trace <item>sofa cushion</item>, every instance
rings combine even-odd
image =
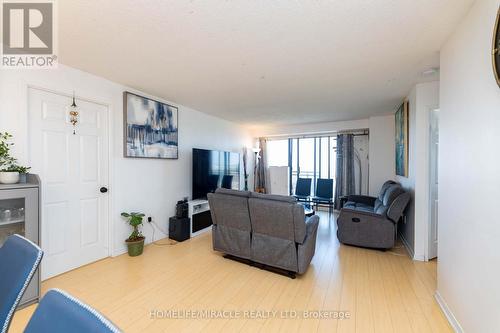
[[[386,215],[388,208],[388,206],[384,206],[383,204],[380,205],[373,211],[377,214],[382,215]]]
[[[369,212],[374,212],[374,208],[372,206],[361,203],[354,202],[350,201],[349,201],[342,207],[345,208],[355,210],[357,210]]]
[[[374,208],[371,206],[363,204],[359,204],[359,202],[356,207],[356,210],[368,212],[372,213],[374,212]]]
[[[394,181],[390,180],[388,180],[383,184],[379,193],[378,198],[381,201],[383,201],[384,196],[388,188],[389,188],[394,185],[395,185],[399,184]]]
[[[356,202],[348,201],[343,205],[343,208],[351,209],[355,209],[356,207]]]
[[[376,211],[381,207],[379,206],[383,206],[383,204],[382,200],[377,198],[375,201],[374,207],[374,211]]]

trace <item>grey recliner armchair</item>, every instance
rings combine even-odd
[[[303,206],[297,203],[296,199],[292,197],[262,194],[224,189],[218,189],[215,193],[208,195],[212,218],[214,225],[212,235],[214,250],[256,263],[284,270],[291,278],[295,277],[295,273],[301,274],[305,273],[315,253],[316,238],[319,221],[319,216],[312,216],[306,220]]]
[[[397,224],[411,198],[410,193],[405,190],[398,184],[392,181],[387,181],[382,187],[378,197],[360,196],[359,195],[349,196],[341,211],[337,220],[338,226],[337,235],[340,242],[346,244],[371,248],[388,249],[394,247],[397,229]]]

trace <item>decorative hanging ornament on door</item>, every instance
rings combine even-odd
[[[76,126],[78,122],[78,115],[79,117],[78,107],[76,104],[75,98],[75,94],[73,91],[73,96],[72,103],[69,108],[70,122],[73,126],[73,135],[77,134],[76,133]]]
[[[495,24],[493,36],[492,55],[492,60],[494,72],[495,77],[498,85],[500,86],[500,9],[499,7],[497,14],[496,22]]]

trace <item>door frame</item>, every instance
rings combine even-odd
[[[427,235],[427,242],[425,250],[425,260],[428,261],[435,258],[430,258],[430,250],[432,242],[432,236],[431,238],[432,228],[433,212],[432,207],[433,203],[432,202],[433,199],[432,194],[432,174],[431,170],[434,166],[432,164],[433,161],[431,157],[431,136],[433,121],[433,113],[437,111],[439,115],[440,107],[436,107],[429,109],[428,118],[428,139],[427,143],[428,149],[428,196],[428,212]],[[438,147],[436,163],[438,163],[439,159],[439,145]],[[439,132],[439,118],[438,120],[438,134]],[[439,169],[438,171],[438,178],[439,176]],[[435,222],[438,223],[438,221]]]
[[[431,121],[432,113],[433,112],[440,109],[440,105],[433,105],[426,108],[425,127],[426,127],[425,132],[425,151],[426,153],[424,158],[426,159],[425,168],[425,194],[424,192],[425,198],[426,211],[424,214],[426,220],[423,224],[424,234],[424,249],[424,256],[423,260],[429,262],[430,258],[431,231],[431,219],[432,215],[431,202],[431,174],[430,169],[431,167],[430,150]]]
[[[113,194],[114,182],[114,171],[113,150],[113,146],[112,142],[113,134],[112,118],[113,110],[112,106],[108,103],[77,94],[75,94],[75,98],[84,101],[100,105],[106,107],[108,112],[107,120],[108,152],[107,160],[108,158],[108,182],[107,187],[112,190],[107,192],[106,200],[108,201],[108,208],[107,225],[108,232],[106,246],[107,257],[113,256],[114,235],[112,231],[114,226],[114,221],[112,217],[112,213],[114,210],[114,198]],[[26,117],[25,122],[27,130],[26,140],[27,146],[27,159],[29,164],[31,164],[32,156],[32,152],[29,144],[31,136],[31,131],[29,119],[30,114],[29,107],[29,90],[32,89],[65,97],[72,98],[74,93],[44,87],[36,84],[24,83],[24,87],[26,106]],[[43,221],[41,218],[40,223],[40,236],[44,226],[43,225]],[[44,215],[41,211],[41,217]],[[44,186],[42,182],[40,186]],[[41,210],[44,205],[41,205]],[[40,244],[41,242],[41,235],[40,237]],[[40,194],[42,196],[41,191]]]

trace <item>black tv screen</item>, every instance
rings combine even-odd
[[[192,199],[206,199],[208,193],[213,193],[217,188],[240,189],[240,155],[236,153],[193,148],[193,180]]]

